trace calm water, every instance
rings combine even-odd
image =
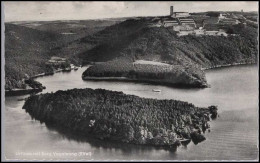
[[[54,92],[58,90],[63,90],[75,88],[102,88],[112,90],[122,91],[127,94],[134,94],[142,97],[164,99],[176,99],[193,103],[198,106],[218,105],[220,116],[217,120],[210,122],[212,132],[206,133],[207,140],[195,146],[192,142],[187,146],[181,146],[175,152],[152,147],[123,144],[118,144],[96,140],[86,140],[56,129],[49,128],[37,121],[32,119],[22,108],[24,101],[18,101],[16,100],[27,96],[7,97],[5,103],[5,153],[5,159],[33,159],[76,160],[178,160],[254,160],[259,158],[258,153],[258,73],[257,66],[241,66],[227,68],[211,70],[207,71],[206,76],[211,88],[201,89],[177,89],[163,86],[132,83],[128,82],[110,82],[82,81],[81,76],[86,67],[70,73],[58,73],[51,76],[43,77],[36,79],[48,88],[42,92]],[[152,92],[152,89],[162,89],[161,93]]]

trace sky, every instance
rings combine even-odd
[[[52,1],[41,1],[37,2],[35,1],[9,2],[5,1],[3,4],[5,16],[5,22],[16,21],[39,21],[62,20],[82,20],[91,19],[114,18],[122,17],[141,16],[156,16],[169,15],[169,9],[172,4],[174,7],[174,11],[178,12],[182,11],[189,12],[219,11],[241,11],[242,8],[244,12],[249,11],[258,11],[258,2],[254,1],[211,1],[207,2],[203,1],[197,2],[199,1],[157,1],[150,2],[134,1],[90,1],[85,2],[83,1],[56,1],[58,2]]]

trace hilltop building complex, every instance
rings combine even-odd
[[[174,6],[170,6],[170,15],[168,16],[161,17],[157,17],[153,19],[152,20],[153,23],[149,24],[150,27],[164,27],[170,29],[171,29],[176,32],[178,36],[191,35],[189,34],[196,35],[203,35],[222,36],[226,36],[228,35],[224,29],[223,27],[229,25],[233,25],[242,23],[235,16],[229,13],[220,13],[218,17],[215,17],[207,16],[206,13],[204,15],[196,16],[192,15],[188,12],[174,12]],[[198,23],[193,19],[201,19],[202,21]]]

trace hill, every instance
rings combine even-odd
[[[160,61],[169,63],[182,64],[188,62],[196,63],[205,67],[210,67],[219,64],[226,64],[243,61],[252,60],[256,61],[257,49],[257,28],[253,27],[249,25],[245,27],[238,25],[227,26],[226,28],[234,34],[240,35],[236,37],[221,37],[207,36],[199,37],[193,36],[177,37],[175,33],[170,29],[162,28],[147,28],[148,24],[152,21],[153,17],[149,17],[147,18],[141,18],[129,19],[120,23],[117,23],[111,26],[107,26],[101,31],[92,33],[84,37],[74,40],[52,49],[50,53],[52,55],[67,56],[74,60],[74,62],[83,61],[87,63],[89,61],[108,61],[116,58],[117,57],[126,56],[132,59],[142,59]]]
[[[192,83],[194,74],[197,81],[201,84],[193,84],[204,86],[205,84],[205,76],[200,69],[213,67],[221,65],[228,65],[238,63],[253,63],[257,61],[257,40],[256,29],[250,26],[236,25],[226,25],[227,31],[234,35],[226,37],[224,36],[197,36],[189,35],[181,37],[178,37],[172,29],[161,27],[153,28],[147,27],[153,18],[143,18],[138,20],[134,19],[128,20],[119,24],[109,27],[93,36],[84,38],[79,41],[82,42],[86,45],[92,45],[91,49],[84,51],[79,51],[79,56],[85,63],[92,62],[108,62],[101,64],[95,65],[87,70],[83,75],[87,79],[90,77],[97,77],[97,72],[99,77],[130,77],[131,79],[148,80],[152,78],[162,82],[171,80],[175,85],[177,81],[184,83]],[[134,68],[129,68],[133,62],[138,60],[144,60],[167,63],[176,67],[182,66],[184,71],[186,66],[191,70],[185,78],[175,74],[181,74],[181,69],[176,69],[175,73],[169,75],[169,71],[165,69],[165,71],[159,72],[156,70],[160,69],[164,70],[163,67],[156,66],[157,68],[150,67],[148,71],[147,66],[143,66],[138,71]],[[176,82],[171,76],[175,76]],[[170,72],[174,72],[172,68]]]
[[[178,37],[174,31],[163,27],[157,28],[148,28],[149,24],[153,21],[154,17],[148,17],[144,18],[134,18],[121,22],[117,20],[103,23],[99,21],[72,21],[40,22],[20,22],[19,25],[6,24],[6,84],[7,88],[21,88],[20,80],[28,74],[30,76],[46,71],[44,62],[52,56],[59,56],[68,58],[73,64],[86,64],[90,62],[110,61],[112,64],[122,60],[132,63],[138,60],[144,60],[167,63],[167,64],[187,67],[191,67],[197,76],[201,75],[200,67],[205,68],[215,67],[217,65],[227,65],[235,63],[247,63],[256,62],[258,53],[257,48],[258,43],[257,38],[257,29],[255,25],[249,24],[245,27],[240,25],[230,25],[226,27],[230,34],[236,34],[236,36],[230,36],[226,37],[206,36],[199,37],[195,36],[188,36]],[[75,34],[61,34],[70,32]],[[203,74],[199,79],[203,80]],[[85,30],[89,32],[81,32]],[[88,31],[89,27],[92,30]]]
[[[151,22],[152,18],[140,18],[138,19],[130,19],[125,21],[108,27],[101,31],[83,38],[71,42],[66,45],[55,48],[52,52],[56,54],[64,54],[69,53],[80,58],[82,60],[86,62],[91,61],[106,61],[114,59],[121,56],[125,57],[126,56],[132,59],[142,59],[160,61],[182,64],[188,62],[196,63],[205,67],[210,67],[214,65],[228,64],[236,62],[241,62],[251,60],[255,61],[257,54],[257,28],[249,25],[245,27],[238,25],[234,25],[226,26],[227,30],[231,31],[232,34],[237,34],[237,37],[225,37],[205,36],[201,37],[191,36],[177,37],[173,31],[165,28],[147,28],[148,24]]]
[[[124,20],[125,19],[109,19],[107,20],[67,20],[47,21],[30,21],[12,22],[12,23],[17,25],[26,27],[39,30],[40,31],[48,32],[58,34],[62,34],[63,36],[67,36],[66,39],[67,42],[70,42],[74,40],[82,38],[102,30],[109,26],[113,25]]]
[[[8,89],[21,88],[25,88],[25,85],[23,79],[39,74],[50,71],[50,68],[46,66],[45,62],[50,59],[51,56],[57,56],[55,52],[51,54],[51,51],[57,47],[65,46],[69,43],[86,36],[97,32],[103,29],[108,26],[116,23],[121,20],[86,20],[84,21],[39,21],[33,22],[29,21],[5,23],[5,79],[6,83],[5,88]],[[75,57],[69,53],[65,53],[60,56],[69,58],[75,63],[79,63],[79,59],[74,59]]]
[[[44,63],[49,59],[47,52],[54,47],[58,45],[59,41],[63,39],[61,35],[45,32],[39,31],[37,30],[6,23],[5,26],[5,77],[6,83],[5,88],[22,88],[22,79],[27,77],[25,76],[30,76],[45,72],[46,68]]]
[[[174,32],[164,27],[158,28],[148,28],[147,24],[149,20],[142,19],[140,20],[129,20],[108,28],[91,37],[87,37],[81,40],[81,42],[92,44],[96,42],[97,46],[89,50],[79,53],[80,57],[87,61],[107,61],[119,57],[127,57],[133,60],[139,59],[159,61],[166,62],[172,64],[181,64],[192,63],[201,65],[204,67],[208,67],[219,64],[226,64],[251,60],[255,61],[257,54],[257,30],[254,28],[249,26],[245,27],[238,25],[227,27],[233,32],[231,33],[240,35],[236,37],[226,37],[204,36],[200,37],[194,36],[177,37]],[[96,36],[100,39],[95,39]]]

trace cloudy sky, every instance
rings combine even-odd
[[[86,2],[82,1],[78,2],[74,1],[74,2],[67,1],[61,2],[34,2],[32,1],[28,2],[4,2],[5,22],[13,21],[17,21],[34,20],[40,21],[53,20],[73,20],[88,19],[111,18],[117,17],[140,16],[150,16],[169,15],[169,6],[174,5],[174,10],[178,12],[179,11],[197,12],[204,11],[239,11],[242,9],[245,11],[258,11],[258,2],[240,1],[232,1],[207,2],[203,1],[199,2],[176,1],[156,2],[157,1],[150,2],[146,2],[122,1],[116,2],[110,1],[105,2],[97,1],[99,2],[90,1]]]

